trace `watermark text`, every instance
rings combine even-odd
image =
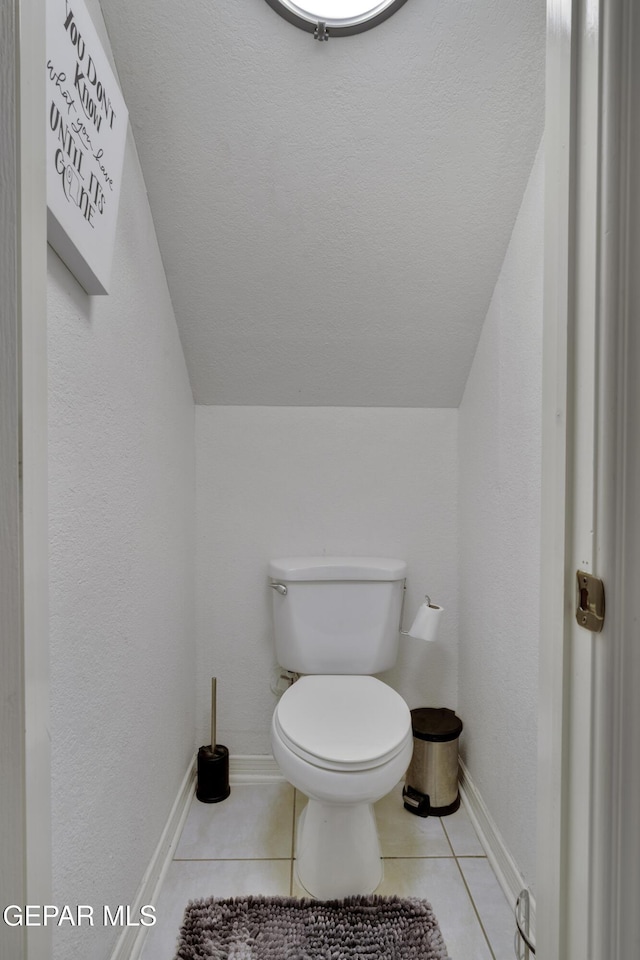
[[[152,926],[156,923],[155,907],[151,905],[142,905],[137,912],[129,905],[120,904],[113,907],[106,905],[98,908],[88,905],[19,905],[13,904],[5,907],[2,914],[2,921],[8,926],[68,926],[72,927],[89,926],[110,926],[129,927]]]

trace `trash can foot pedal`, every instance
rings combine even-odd
[[[430,808],[430,800],[429,796],[421,793],[408,786],[403,787],[403,799],[405,809],[417,816],[425,818],[429,816]]]

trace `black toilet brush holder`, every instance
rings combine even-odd
[[[197,785],[196,796],[199,801],[206,803],[216,803],[224,800],[230,795],[229,774],[229,752],[227,747],[216,743],[216,678],[212,678],[211,685],[211,745],[199,747],[197,759]]]

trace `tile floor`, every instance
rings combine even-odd
[[[227,897],[251,894],[304,896],[296,881],[293,856],[295,824],[306,800],[287,783],[273,783],[232,785],[231,796],[221,804],[205,805],[194,799],[156,906],[157,923],[148,932],[141,960],[172,960],[183,913],[189,899],[212,896]],[[419,818],[403,810],[400,785],[375,806],[384,862],[384,879],[376,893],[426,898],[432,904],[452,960],[514,960],[514,920],[509,906],[499,886],[464,808],[445,818]]]

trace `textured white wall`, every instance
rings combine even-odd
[[[195,667],[194,614],[194,404],[132,135],[128,135],[111,292],[108,297],[89,298],[53,252],[49,251],[50,511],[54,904],[131,904],[156,845],[194,750],[193,688]],[[98,926],[54,931],[57,960],[102,960],[107,957],[120,930]]]
[[[269,684],[275,667],[267,563],[271,557],[312,554],[353,554],[401,557],[409,563],[405,627],[426,590],[447,609],[438,643],[428,645],[402,639],[400,662],[390,679],[414,706],[426,704],[456,706],[457,569],[456,508],[457,410],[351,408],[197,407],[196,412],[197,483],[197,528],[198,736],[208,743],[209,676],[218,675],[219,738],[235,754],[270,754],[269,726],[275,703]]]
[[[544,103],[545,0],[414,0],[376,29],[323,44],[283,20],[262,0],[219,2],[195,0],[176,6],[175,0],[103,0],[141,157],[198,404],[457,407],[542,130]]]
[[[487,317],[460,409],[460,597],[459,708],[466,725],[461,752],[502,835],[529,883],[535,877],[537,674],[540,537],[542,272],[543,268],[543,154],[539,150]]]

